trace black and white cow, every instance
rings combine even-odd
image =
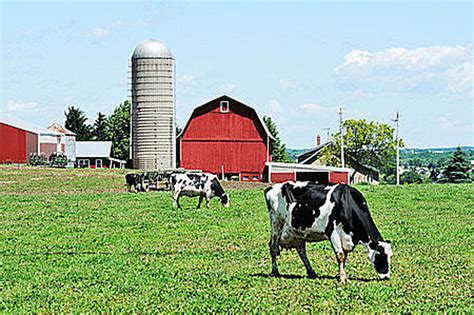
[[[146,191],[147,186],[144,182],[144,176],[143,174],[135,173],[129,173],[131,174],[126,174],[125,179],[127,187],[127,191],[130,192],[134,191],[137,192],[142,191]]]
[[[392,253],[390,241],[384,241],[375,225],[371,216],[365,199],[359,191],[349,186],[343,184],[331,185],[322,185],[310,182],[289,182],[274,185],[264,190],[269,213],[271,226],[271,238],[269,244],[272,261],[272,275],[279,276],[276,258],[280,253],[280,248],[295,248],[305,266],[309,278],[316,278],[315,274],[306,255],[306,242],[330,241],[339,264],[339,278],[344,283],[347,279],[344,267],[348,253],[352,251],[357,244],[362,244],[368,252],[369,259],[381,279],[388,279],[390,275],[390,261]]]
[[[173,198],[173,205],[180,208],[179,199],[182,196],[196,197],[199,196],[199,202],[197,208],[200,208],[201,203],[204,198],[206,199],[206,207],[209,207],[208,203],[212,197],[217,196],[219,197],[221,202],[225,207],[229,207],[230,203],[229,197],[225,192],[218,180],[217,176],[209,173],[184,173],[180,174],[172,174],[170,177],[170,181]]]

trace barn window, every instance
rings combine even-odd
[[[229,112],[229,101],[221,101],[220,104],[220,111],[221,113],[225,113]]]

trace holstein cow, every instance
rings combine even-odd
[[[315,274],[306,255],[305,242],[330,241],[339,264],[339,278],[344,283],[347,279],[344,267],[347,256],[358,243],[362,244],[368,252],[369,259],[381,279],[388,279],[390,275],[391,243],[384,240],[375,225],[371,216],[365,199],[361,193],[352,187],[343,184],[331,185],[322,185],[310,182],[290,182],[273,185],[264,190],[269,212],[271,227],[271,239],[269,244],[272,261],[272,275],[279,276],[276,258],[280,253],[280,248],[295,248],[305,266],[309,278],[316,278]]]
[[[182,196],[196,197],[199,196],[199,202],[197,208],[200,208],[203,199],[206,198],[206,207],[209,207],[208,203],[212,197],[217,196],[219,197],[221,202],[225,207],[230,207],[229,198],[220,184],[216,175],[205,173],[184,173],[182,174],[172,174],[170,177],[170,181],[173,198],[173,205],[180,208],[179,199]]]

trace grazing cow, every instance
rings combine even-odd
[[[220,184],[216,175],[205,173],[184,173],[180,174],[172,174],[170,177],[170,181],[173,198],[173,205],[180,208],[179,199],[182,196],[194,197],[199,196],[199,202],[197,208],[200,208],[201,203],[204,198],[206,199],[206,207],[209,207],[208,203],[211,198],[215,196],[219,197],[221,202],[225,207],[229,207],[229,198]]]
[[[372,219],[365,199],[361,193],[352,187],[343,184],[331,185],[322,185],[310,182],[296,182],[291,181],[265,188],[265,196],[269,212],[271,227],[271,238],[269,244],[272,261],[272,275],[279,276],[276,258],[280,253],[280,248],[295,248],[305,266],[309,278],[316,278],[315,274],[306,255],[305,243],[330,240],[339,265],[339,278],[344,283],[347,279],[344,267],[347,256],[358,243],[362,244],[368,252],[369,259],[381,279],[389,279],[390,273],[391,245],[389,241],[384,241]]]
[[[127,191],[129,192],[133,191],[138,192],[140,191],[147,192],[149,191],[149,179],[146,173],[140,173],[134,174],[130,173],[125,176],[126,183],[127,187]]]

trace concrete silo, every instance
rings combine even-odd
[[[170,49],[164,44],[156,40],[145,40],[136,47],[131,59],[132,122],[131,131],[131,152],[134,168],[149,170],[159,170],[175,168],[176,154],[176,142],[174,96],[174,81],[175,64]]]

